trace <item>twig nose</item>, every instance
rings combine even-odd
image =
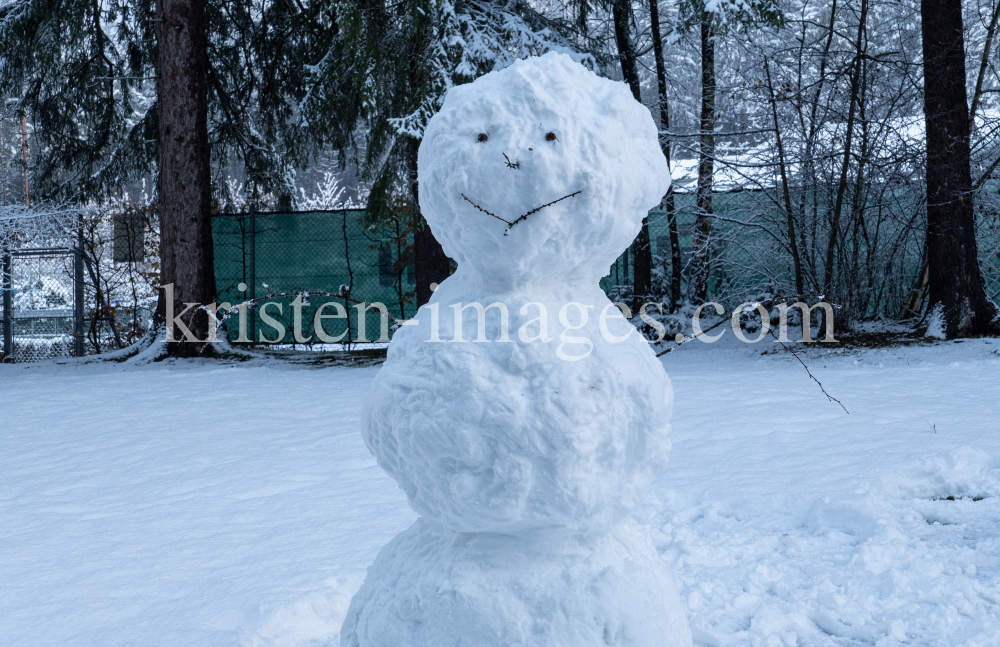
[[[519,161],[512,162],[505,153],[502,153],[505,159],[507,168],[514,169],[519,169],[520,165]]]

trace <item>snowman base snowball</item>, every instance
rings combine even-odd
[[[425,646],[446,647],[604,647],[611,645],[682,647],[691,646],[690,632],[672,574],[659,559],[647,531],[629,517],[601,538],[590,541],[572,537],[559,542],[542,536],[528,542],[518,536],[453,533],[422,519],[388,543],[370,568],[366,582],[353,599],[341,633],[343,645],[381,647]]]

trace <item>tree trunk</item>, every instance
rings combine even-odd
[[[800,257],[796,238],[794,213],[791,199],[780,125],[777,110],[777,102],[774,91],[768,60],[764,58],[764,64],[775,131],[780,174],[782,186],[782,194],[786,215],[786,222],[789,239],[789,247],[792,255],[796,293],[801,299],[804,292]]]
[[[998,327],[996,307],[987,298],[979,266],[975,233],[970,158],[969,108],[967,103],[965,59],[961,0],[922,0],[921,7],[925,89],[925,111],[927,158],[927,252],[929,268],[929,312],[940,307],[946,336],[950,338],[985,334]]]
[[[24,202],[26,206],[30,206],[29,165],[29,156],[27,126],[26,118],[22,117],[20,121],[21,151],[21,160],[23,164],[23,188]]]
[[[710,243],[712,228],[712,194],[713,188],[715,143],[714,132],[716,119],[715,110],[716,81],[714,55],[714,36],[712,26],[713,15],[706,12],[702,19],[701,30],[702,78],[702,96],[700,126],[699,169],[697,189],[697,216],[692,245],[693,249],[692,266],[689,282],[689,296],[692,301],[699,304],[706,302],[710,264]]]
[[[819,129],[817,115],[825,81],[828,61],[836,26],[837,0],[832,0],[830,12],[830,19],[826,31],[826,39],[820,60],[819,73],[811,104],[808,129],[804,134],[806,140],[803,158],[805,162],[805,175],[802,182],[800,206],[800,215],[802,226],[800,230],[800,252],[808,263],[813,289],[821,290],[818,276],[816,247],[817,233],[819,183],[814,155]],[[809,229],[810,236],[808,245],[804,234],[806,227],[806,205],[808,198],[808,192],[812,192],[812,217]]]
[[[417,178],[417,153],[420,141],[410,137],[407,144],[409,147],[411,199],[413,217],[417,220],[414,235],[414,273],[416,285],[417,307],[428,303],[433,292],[431,284],[439,284],[450,276],[450,261],[439,243],[434,237],[429,226],[419,213],[419,194]]]
[[[614,0],[612,10],[616,41],[623,76],[637,102],[642,103],[636,55],[630,36],[630,7],[625,0]],[[643,217],[640,231],[633,243],[633,311],[637,311],[647,299],[651,291],[651,282],[652,259],[649,234],[648,219]]]
[[[865,209],[866,163],[870,163],[870,128],[866,114],[866,107],[868,80],[868,63],[862,58],[861,83],[858,104],[858,122],[860,126],[860,137],[857,168],[852,207],[852,215],[853,229],[851,237],[852,246],[849,266],[849,276],[844,306],[841,310],[841,316],[849,321],[853,317],[861,318],[866,315],[867,307],[872,295],[870,284],[863,286],[860,265],[861,237],[866,234],[864,219]],[[869,272],[868,279],[872,278]]]
[[[990,64],[990,55],[994,38],[1000,17],[1000,2],[997,2],[992,15],[983,49],[979,71],[977,77],[977,81],[970,106],[969,125],[970,135],[975,129],[975,116],[978,108],[981,104],[981,100],[983,92],[985,76]]]
[[[419,306],[427,303],[430,299],[432,292],[431,283],[438,284],[444,281],[450,275],[450,268],[449,259],[444,252],[440,244],[434,237],[428,224],[423,220],[423,226],[416,231],[414,236],[415,272],[417,304]]]
[[[864,41],[868,8],[868,0],[861,0],[859,21],[851,81],[851,93],[844,141],[845,149],[832,216],[824,274],[824,291],[828,299],[834,287],[834,263],[837,246],[839,240],[840,218],[847,186],[847,177],[850,164],[853,132],[861,82],[861,70],[865,46]]]
[[[211,180],[207,120],[207,49],[204,0],[160,0],[157,33],[159,77],[158,92],[159,137],[158,148],[158,206],[161,222],[161,285],[173,284],[175,303],[212,303],[216,295],[211,227]],[[208,313],[192,309],[182,320],[198,340],[206,340],[208,335]],[[211,344],[181,341],[167,344],[169,354],[176,356],[211,354]],[[161,320],[165,312],[165,297],[161,291],[158,307]],[[184,336],[175,332],[175,337],[183,340]],[[169,330],[174,322],[166,321]]]
[[[408,136],[404,145],[408,147],[406,152],[408,167],[412,224],[414,228],[414,273],[416,285],[417,308],[429,302],[434,288],[450,276],[450,263],[440,244],[435,238],[426,220],[421,216],[419,202],[418,167],[418,155],[420,140]],[[412,29],[410,46],[412,50],[409,63],[409,72],[407,81],[411,97],[419,97],[422,77],[425,71],[419,66],[429,37],[427,31],[428,25],[413,24]],[[410,109],[416,109],[417,105],[412,105]],[[399,11],[404,11],[402,4]]]
[[[629,86],[636,101],[641,102],[640,84],[637,65],[636,54],[630,38],[630,27],[629,23],[630,11],[628,0],[613,0],[612,11],[616,41],[623,78]]]
[[[660,117],[660,145],[667,162],[668,172],[671,172],[671,142],[668,134],[670,126],[668,98],[662,40],[659,28],[658,0],[650,0],[650,13],[652,29],[654,55],[657,74],[658,98]],[[663,201],[667,214],[671,261],[670,302],[669,311],[673,312],[679,305],[681,298],[681,289],[682,269],[673,186],[671,182]],[[664,250],[660,250],[661,256]]]

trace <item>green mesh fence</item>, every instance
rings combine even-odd
[[[213,219],[217,287],[222,301],[237,303],[253,296],[305,291],[339,293],[345,288],[352,299],[383,304],[388,314],[402,320],[415,314],[415,285],[412,258],[412,237],[393,229],[364,227],[362,210],[333,211],[217,215]],[[274,343],[366,342],[382,339],[385,319],[375,308],[364,311],[363,320],[358,305],[335,297],[313,296],[304,305],[293,304],[295,296],[279,296],[266,300],[246,317],[242,328],[237,317],[228,321],[230,341],[252,340]],[[767,281],[763,274],[737,271],[754,264],[746,250],[726,238],[731,227],[719,221],[712,246],[713,271],[710,276],[711,292],[721,298],[720,292],[746,292]],[[654,291],[664,292],[671,272],[667,213],[656,209],[648,215],[654,270]],[[601,287],[612,299],[631,299],[634,270],[633,253],[630,248],[623,253],[601,281]],[[695,195],[677,194],[676,203],[682,266],[686,267],[690,259],[695,218]],[[755,203],[748,193],[715,195],[716,211],[734,218]],[[300,337],[294,335],[297,311]]]
[[[216,215],[213,220],[217,288],[222,302],[236,303],[270,294],[310,292],[348,293],[351,299],[383,304],[388,315],[403,320],[416,313],[412,237],[399,229],[365,227],[361,210],[303,212]],[[794,283],[790,255],[774,235],[785,225],[769,219],[782,216],[771,196],[759,191],[714,194],[714,231],[711,244],[710,298],[730,306],[762,291],[785,290]],[[237,316],[228,321],[230,341],[252,340],[286,344],[332,342],[353,343],[379,340],[387,320],[374,308],[361,314],[356,304],[335,297],[313,296],[303,305],[294,304],[294,296],[275,296],[246,316],[243,337]],[[890,262],[898,295],[883,296],[882,310],[894,315],[921,270],[922,231],[900,227],[893,235],[902,241]],[[648,218],[653,259],[653,292],[666,295],[671,273],[667,213],[654,209]],[[686,290],[687,266],[691,258],[696,208],[693,194],[675,195],[683,277],[682,290]],[[630,248],[612,266],[600,285],[612,299],[628,300],[632,295],[634,256]],[[987,267],[986,277],[991,296],[1000,285],[995,267]],[[297,312],[301,337],[294,335]],[[903,213],[910,207],[900,202]]]
[[[274,293],[327,292],[340,294],[343,285],[352,299],[383,304],[389,315],[404,320],[416,312],[414,268],[412,262],[412,236],[395,229],[364,227],[362,210],[339,210],[282,213],[220,214],[212,217],[217,288],[220,301],[234,303]],[[228,320],[229,340],[279,343],[366,342],[381,339],[385,319],[376,308],[367,309],[362,321],[357,304],[333,297],[311,296],[306,304],[294,304],[295,296],[280,296],[264,300],[260,307],[248,313],[242,326],[237,316]],[[666,212],[652,211],[649,217],[651,244],[654,257],[654,273],[669,274],[669,242]],[[600,284],[611,297],[624,299],[631,295],[633,279],[632,254],[628,249],[615,263]],[[694,217],[692,196],[678,196],[678,219],[684,264],[689,258]],[[300,337],[295,337],[296,310]]]
[[[216,278],[220,301],[238,303],[250,297],[301,291],[340,293],[345,289],[353,300],[382,303],[391,317],[404,319],[415,314],[415,288],[412,261],[412,237],[392,230],[367,228],[362,224],[363,210],[218,215],[213,218]],[[367,309],[362,318],[358,305],[346,300],[320,296],[310,297],[307,303],[295,308],[293,296],[269,298],[246,319],[246,339],[278,343],[366,342],[381,339],[387,322],[377,309]],[[233,317],[227,324],[231,342],[241,341],[239,319]],[[294,338],[296,311],[298,311],[300,339]]]
[[[709,277],[710,292],[722,300],[722,292],[746,292],[764,281],[763,275],[743,276],[733,269],[746,265],[747,259],[737,245],[728,244],[733,226],[725,220],[715,221],[711,247],[712,270]],[[655,209],[649,212],[648,218],[651,252],[653,256],[653,290],[655,294],[668,294],[671,268],[668,216],[666,211]],[[692,242],[696,217],[696,195],[684,193],[675,195],[675,204],[679,243],[683,271],[681,286],[683,294],[687,289],[687,268],[692,256]],[[632,295],[634,272],[634,255],[631,247],[621,255],[601,282],[602,289],[613,299],[628,300]],[[716,214],[732,220],[743,210],[755,204],[756,197],[750,192],[720,193],[713,195]]]

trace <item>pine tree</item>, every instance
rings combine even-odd
[[[11,107],[34,124],[36,151],[33,164],[33,188],[41,197],[65,203],[108,197],[156,172],[158,149],[158,105],[157,8],[155,0],[17,0],[0,8],[0,94],[14,101]],[[212,0],[200,2],[204,12],[207,53],[208,110],[207,119],[217,203],[225,200],[220,179],[235,163],[245,175],[253,197],[292,191],[292,170],[316,151],[298,122],[298,103],[305,98],[310,65],[321,58],[337,35],[329,6],[260,0],[236,3]]]
[[[449,263],[420,216],[416,180],[416,153],[424,126],[439,107],[448,88],[510,64],[515,59],[558,49],[573,53],[573,45],[559,34],[560,26],[544,18],[521,0],[498,2],[417,0],[401,3],[372,0],[322,0],[305,5],[298,2],[204,0],[196,6],[204,13],[207,134],[216,207],[225,207],[224,177],[235,164],[245,175],[250,201],[292,195],[294,169],[322,152],[338,151],[343,162],[363,148],[362,173],[373,185],[368,201],[368,221],[378,224],[408,211],[415,233],[420,301],[429,297],[429,284],[447,277]],[[30,117],[39,135],[35,185],[49,199],[77,202],[113,195],[149,174],[156,174],[161,138],[169,128],[159,120],[164,98],[157,95],[157,78],[162,72],[156,49],[158,19],[152,0],[20,0],[0,10],[0,49],[5,52],[0,71],[0,93],[17,98],[17,108]],[[185,237],[193,241],[204,235],[192,230]]]
[[[113,0],[107,7],[90,0],[20,0],[0,8],[0,95],[10,100],[15,111],[33,123],[36,140],[32,182],[35,195],[61,201],[77,201],[108,194],[140,178],[155,164],[157,123],[152,89],[155,85],[153,14],[149,7]],[[112,37],[104,26],[112,21],[119,24],[118,32]]]
[[[70,204],[102,199],[123,191],[150,173],[158,177],[162,240],[161,285],[173,284],[178,302],[210,303],[215,297],[210,215],[212,204],[212,161],[218,177],[235,161],[243,166],[252,198],[264,194],[291,195],[291,168],[310,153],[295,124],[297,102],[305,97],[306,61],[330,42],[329,21],[318,20],[322,10],[260,0],[247,3],[192,0],[106,0],[18,0],[0,9],[0,95],[14,98],[14,109],[32,122],[37,136],[33,188],[41,197]],[[198,339],[205,339],[209,322],[201,316],[194,322],[184,319]],[[171,344],[169,350],[177,353],[204,352],[203,345]]]

